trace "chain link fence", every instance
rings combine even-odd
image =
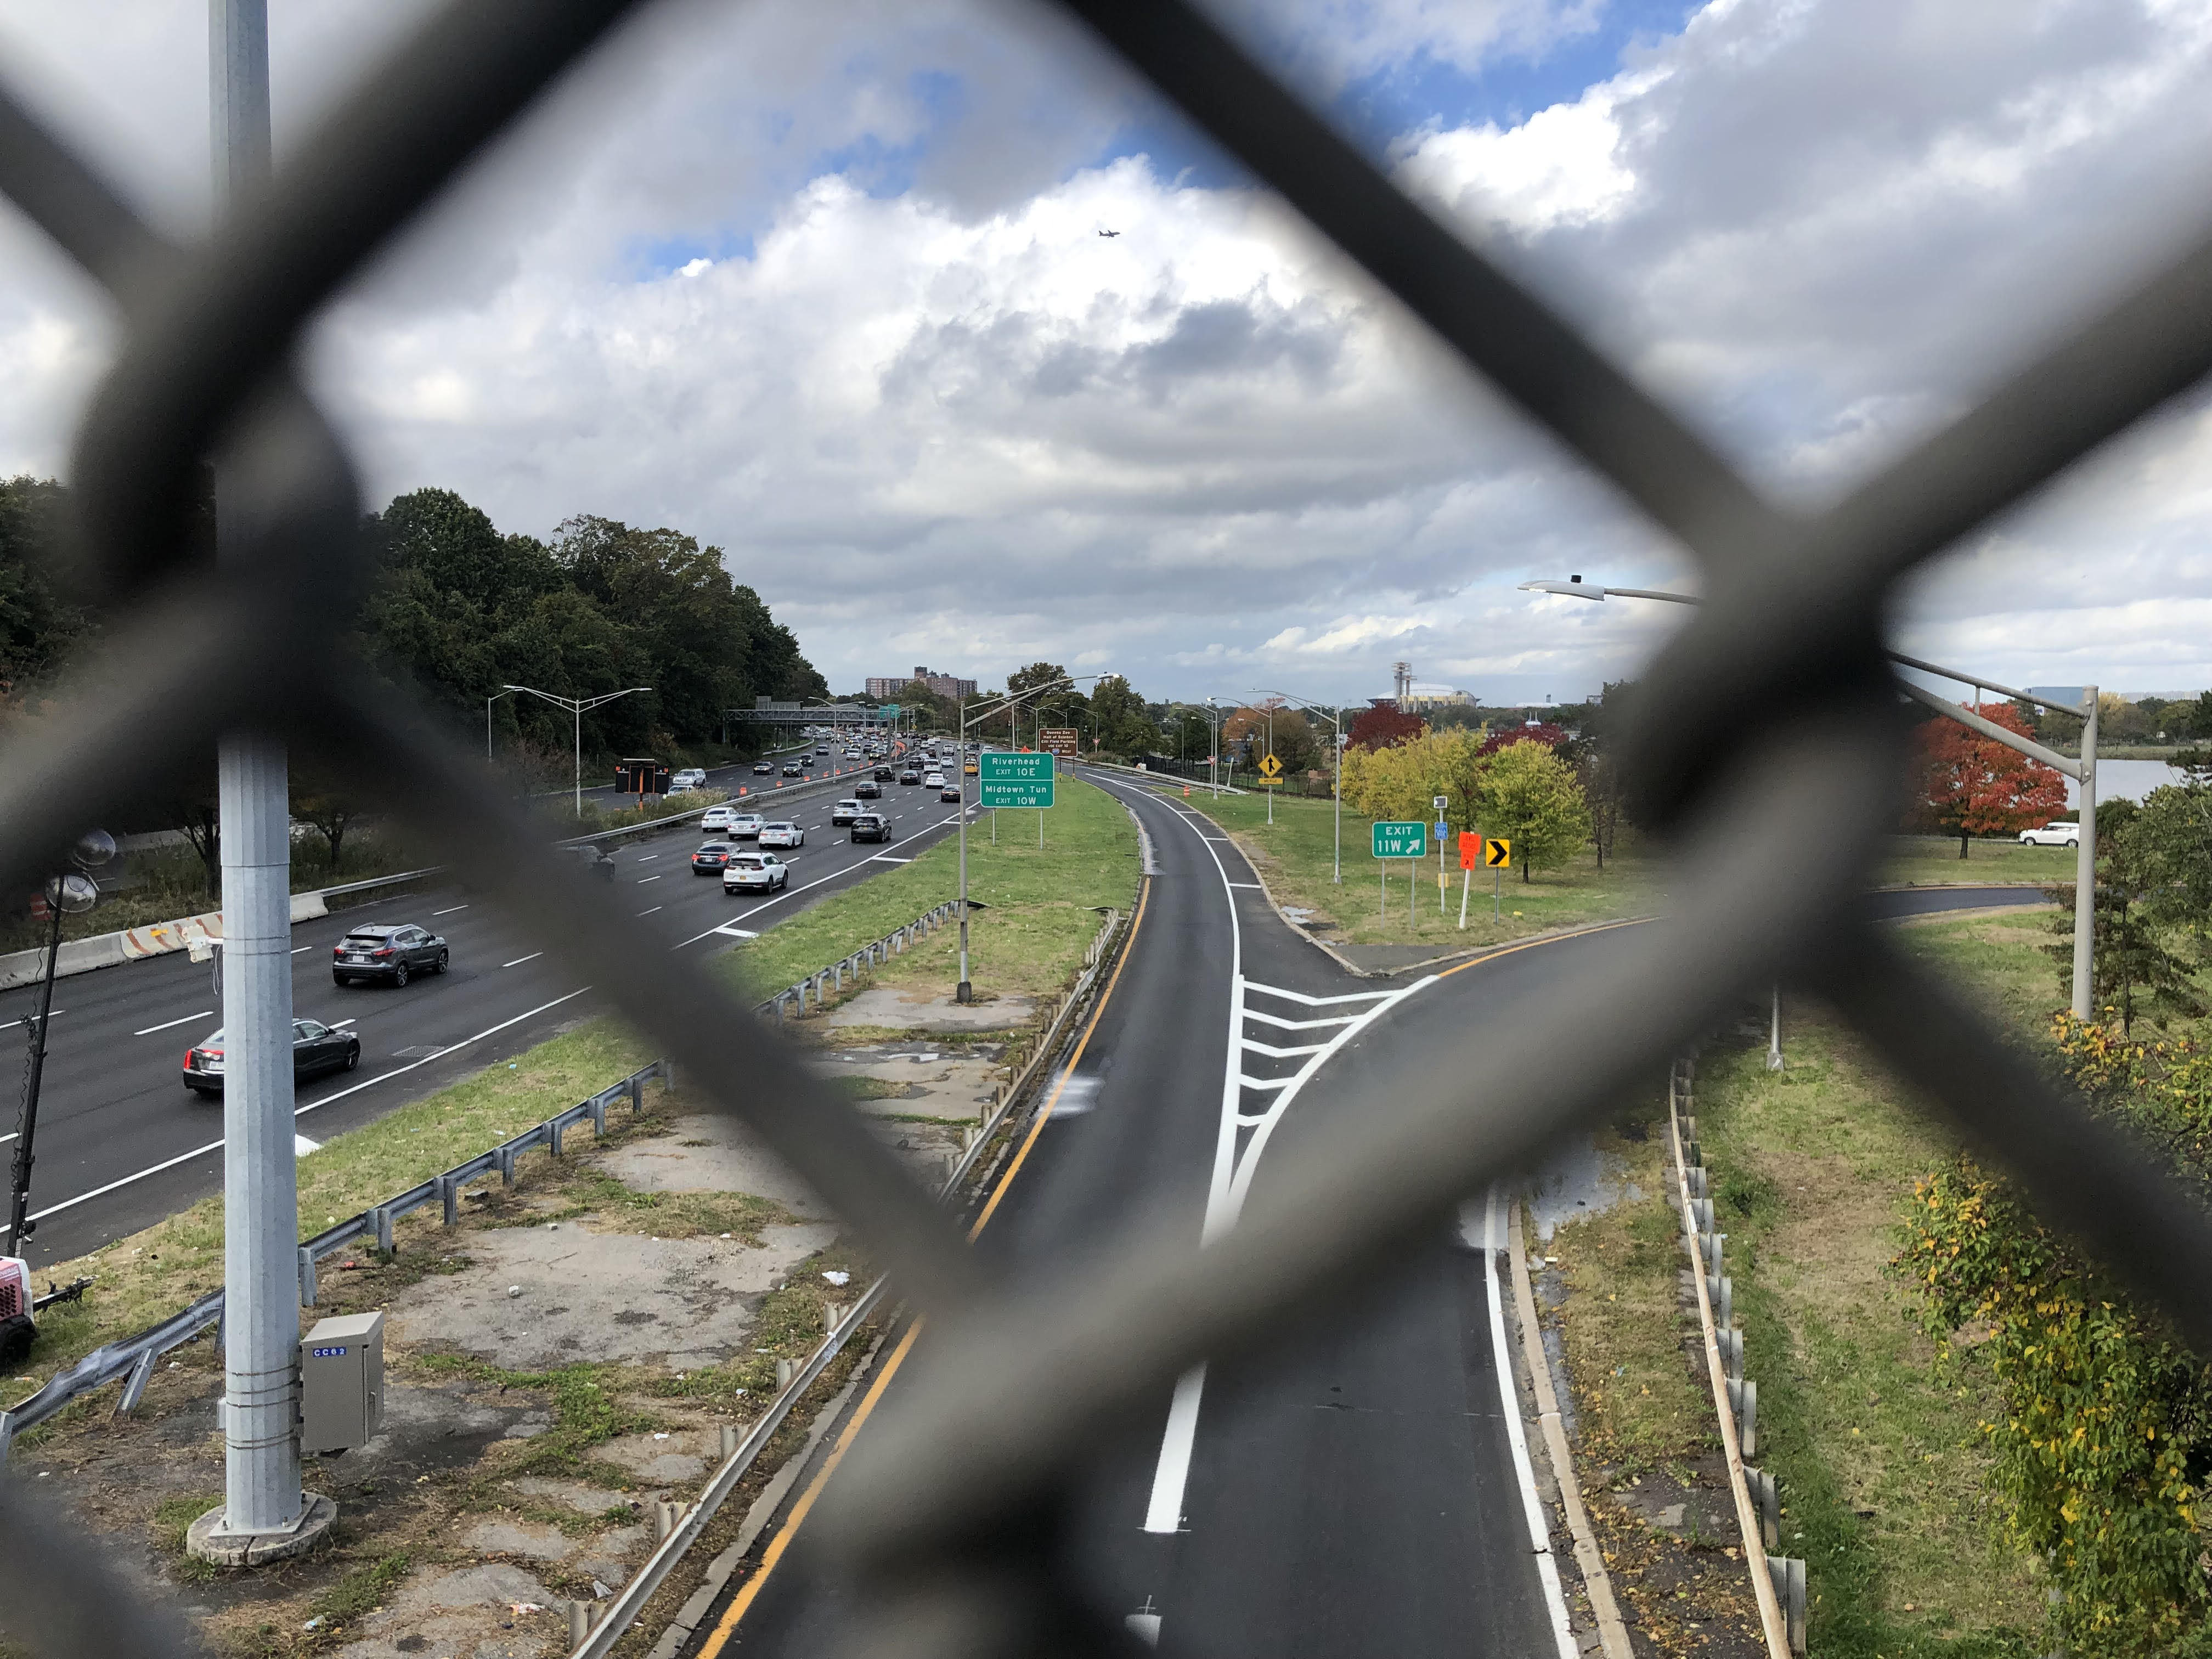
[[[2039,1077],[1949,989],[1875,933],[1858,902],[1894,817],[1905,738],[1881,643],[1884,611],[1910,572],[2198,379],[2212,362],[2212,239],[2192,248],[2002,383],[1978,406],[1823,514],[1801,517],[1772,505],[1547,307],[1435,219],[1183,0],[1062,0],[1096,34],[1390,291],[1434,336],[1695,556],[1710,599],[1651,667],[1624,752],[1647,816],[1679,849],[1674,920],[1630,932],[1486,1055],[1479,1094],[1457,1056],[1436,1056],[1389,1113],[1323,1128],[1283,1158],[1231,1235],[1202,1252],[1149,1236],[1019,1290],[983,1265],[948,1218],[761,1022],[736,1018],[723,991],[631,930],[615,898],[574,878],[465,749],[394,694],[349,670],[334,636],[365,581],[357,483],[342,444],[292,376],[303,331],[324,305],[542,90],[638,7],[635,0],[471,0],[451,5],[341,103],[207,246],[172,246],[20,103],[0,93],[0,189],[115,298],[127,339],[76,436],[78,574],[115,619],[47,718],[20,726],[0,759],[0,891],[33,888],[82,825],[180,777],[225,729],[260,726],[402,799],[440,804],[422,834],[574,974],[593,982],[722,1109],[748,1120],[848,1224],[933,1328],[933,1362],[848,1460],[818,1511],[818,1539],[857,1588],[849,1651],[922,1656],[1107,1650],[1126,1639],[1074,1593],[1060,1553],[1066,1493],[1106,1433],[1148,1416],[1191,1363],[1249,1350],[1321,1300],[1346,1297],[1487,1182],[1660,1074],[1681,1041],[1778,976],[1830,998],[1899,1074],[2192,1340],[2212,1352],[2212,1221],[2147,1151]],[[0,1487],[0,1601],[9,1624],[43,1655],[190,1651],[186,1625],[101,1564],[66,1518]],[[254,556],[219,569],[197,561],[186,520],[199,465],[222,459],[230,525]]]

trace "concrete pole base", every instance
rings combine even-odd
[[[336,1501],[319,1493],[306,1492],[301,1517],[289,1530],[237,1534],[224,1530],[225,1509],[219,1505],[190,1523],[185,1546],[189,1555],[214,1565],[248,1568],[304,1555],[320,1543],[337,1516]]]
[[[958,983],[956,994],[956,1002],[960,1005],[969,1005],[973,1003],[974,999],[971,982],[964,980]]]

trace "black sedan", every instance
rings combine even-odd
[[[774,774],[775,769],[774,763],[766,760],[755,763],[751,769],[755,775],[769,775]]]
[[[294,1076],[295,1084],[329,1072],[354,1070],[359,1064],[362,1044],[353,1033],[305,1018],[294,1020]],[[224,1031],[220,1028],[188,1051],[183,1063],[182,1082],[186,1088],[203,1096],[223,1092],[225,1061]]]
[[[786,777],[797,777],[802,775],[802,768],[799,763],[791,762],[784,764],[781,769],[781,775]]]
[[[957,804],[962,799],[962,792],[960,785],[955,782],[949,781],[940,788],[940,802]]]
[[[891,781],[895,775],[893,769],[888,766],[879,765],[873,769],[872,775],[873,781],[879,783]]]
[[[690,866],[694,874],[702,876],[719,876],[731,858],[739,850],[729,842],[711,842],[702,845],[690,857]]]
[[[851,839],[854,843],[864,841],[887,842],[893,837],[889,819],[880,813],[866,812],[854,817],[851,827]]]
[[[902,785],[916,785],[921,781],[921,773],[916,769],[910,766],[899,772],[897,781]]]
[[[388,980],[396,987],[404,987],[416,972],[445,973],[450,957],[446,939],[413,924],[383,923],[356,926],[334,947],[332,963],[334,981],[341,986],[368,980]]]
[[[872,778],[859,782],[854,787],[854,797],[860,799],[880,799],[882,793],[880,785]]]

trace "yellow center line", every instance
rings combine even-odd
[[[837,1439],[830,1456],[804,1492],[765,1552],[758,1568],[734,1597],[700,1649],[698,1659],[716,1659],[763,1589],[840,1462],[913,1348],[925,1322],[918,1318],[908,1329]],[[1024,1140],[969,1233],[971,1241],[981,1232],[1049,1120],[1062,1090],[1079,1063],[1133,951],[1135,937],[1148,903],[1151,882],[1146,878],[1125,948],[1075,1050]]]
[[[1647,923],[1653,918],[1638,917],[1601,924],[1577,930],[1572,933],[1558,934],[1507,945],[1472,958],[1441,971],[1434,977],[1441,979],[1504,957],[1532,948],[1570,941],[1607,931]]]

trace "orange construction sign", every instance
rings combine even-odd
[[[1462,832],[1458,836],[1459,865],[1462,870],[1469,871],[1480,866],[1481,836],[1471,832]]]

